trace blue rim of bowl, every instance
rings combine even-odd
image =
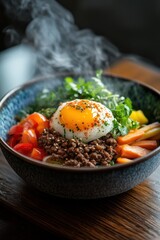
[[[119,170],[123,168],[127,168],[129,166],[136,165],[142,162],[146,161],[157,154],[160,153],[160,146],[159,146],[148,154],[146,156],[138,158],[129,163],[120,164],[116,164],[112,166],[106,166],[108,167],[103,166],[95,167],[96,168],[86,167],[77,168],[75,167],[63,166],[59,164],[55,164],[43,162],[44,161],[34,160],[34,159],[21,154],[12,149],[0,136],[0,143],[3,147],[14,155],[22,159],[22,160],[37,166],[52,169],[57,171],[68,172],[74,172],[78,173],[87,172],[101,172],[106,171],[106,172],[115,170]],[[24,89],[32,84],[43,80],[46,79],[54,78],[58,76],[61,77],[65,77],[66,75],[74,75],[69,73],[63,74],[51,75],[49,75],[35,78],[30,81],[15,88],[11,90],[3,96],[0,102],[0,110],[5,104],[6,100],[10,97],[15,95],[17,91],[21,90],[19,89]],[[131,81],[132,82],[133,82],[150,90],[155,94],[159,95],[160,98],[160,93],[158,90],[151,86],[147,84],[134,79],[130,79],[117,76],[113,74],[103,74],[103,76],[110,78],[116,79],[117,78],[127,82]]]

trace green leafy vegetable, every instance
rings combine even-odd
[[[117,106],[111,110],[115,118],[114,121],[114,127],[113,132],[112,132],[114,136],[120,135],[124,135],[127,134],[130,129],[134,129],[138,127],[139,126],[138,122],[131,120],[129,117],[132,111],[132,103],[130,99],[128,98],[126,98],[119,102]]]
[[[49,119],[55,111],[58,106],[62,102],[68,101],[76,99],[87,99],[96,101],[101,103],[107,107],[111,110],[114,116],[114,127],[112,131],[113,136],[116,137],[119,135],[123,135],[127,134],[129,130],[138,127],[138,123],[130,119],[129,117],[132,111],[132,103],[130,99],[122,97],[117,94],[114,94],[108,90],[101,80],[102,71],[98,71],[95,77],[93,77],[88,81],[81,77],[75,80],[71,77],[67,77],[65,78],[63,86],[58,87],[55,91],[50,91],[46,89],[39,93],[36,98],[34,103],[29,106],[23,113],[28,114],[35,112],[39,112],[43,114]]]

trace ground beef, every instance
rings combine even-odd
[[[83,167],[88,166],[86,167],[105,166],[110,166],[111,162],[115,159],[116,155],[116,151],[115,148],[117,144],[116,140],[115,140],[110,133],[105,136],[95,140],[88,143],[84,143],[81,141],[77,139],[67,139],[62,136],[53,129],[45,129],[42,134],[39,138],[38,142],[39,146],[43,147],[48,155],[51,155],[52,160],[56,160],[58,159],[63,165],[68,166],[79,167]]]

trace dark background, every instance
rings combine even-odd
[[[98,1],[90,0],[78,0],[80,1],[72,0],[60,0],[58,1],[67,8],[71,10],[74,15],[77,25],[81,28],[91,28],[95,33],[106,36],[109,40],[117,46],[121,52],[126,53],[137,54],[149,60],[160,67],[160,0],[97,0]]]
[[[88,0],[59,0],[58,2],[62,4],[66,8],[70,10],[73,14],[75,19],[76,24],[81,28],[87,28],[91,29],[98,35],[102,35],[109,39],[112,43],[116,45],[122,53],[133,54],[139,55],[145,58],[145,59],[158,66],[160,66],[160,1],[158,0]],[[25,29],[25,23],[14,22],[14,21],[5,15],[5,12],[2,4],[0,2],[0,51],[2,51],[10,46],[5,31],[6,27],[14,25],[18,28],[23,32]]]

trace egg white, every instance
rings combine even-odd
[[[72,131],[61,124],[59,120],[61,110],[66,106],[68,102],[63,103],[61,104],[53,115],[50,121],[50,124],[51,128],[55,128],[53,129],[58,132],[64,137],[68,139],[73,139],[71,138],[80,139],[86,143],[99,138],[106,135],[108,133],[113,129],[113,122],[114,118],[112,112],[106,107],[100,103],[92,101],[89,102],[94,102],[101,110],[100,114],[100,118],[99,122],[100,122],[99,126],[93,126],[86,130]],[[82,101],[77,99],[75,100],[72,101]],[[70,117],[74,119],[74,116],[70,116]]]

